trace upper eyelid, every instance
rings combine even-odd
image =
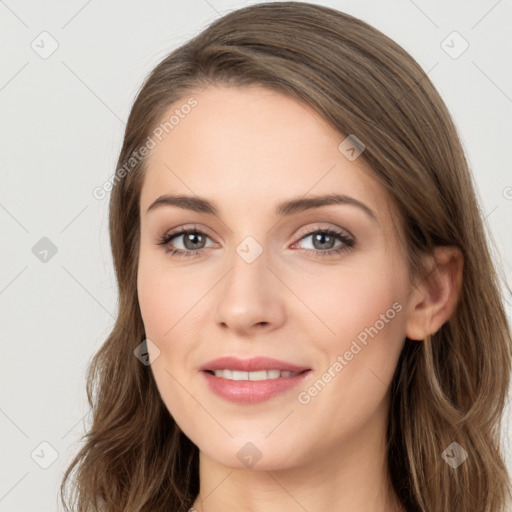
[[[214,237],[210,235],[207,229],[200,227],[196,225],[188,226],[190,225],[184,225],[168,231],[162,236],[168,238],[173,237],[182,236],[188,232],[199,232],[208,236],[213,239]]]
[[[304,230],[300,230],[298,234],[299,239],[305,236],[308,236],[314,233],[324,231],[328,231],[332,230],[337,232],[341,232],[341,234],[345,235],[352,239],[355,238],[350,231],[349,232],[346,228],[329,226],[319,226],[312,228],[305,228]]]

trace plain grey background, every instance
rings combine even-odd
[[[124,127],[133,99],[146,74],[167,54],[226,12],[255,2],[219,0],[157,1],[151,2],[82,0],[69,2],[0,0],[1,45],[3,49],[0,79],[1,132],[0,199],[1,252],[0,279],[1,347],[0,427],[1,431],[0,511],[18,512],[61,510],[56,494],[64,471],[78,447],[88,421],[84,374],[88,363],[113,326],[117,296],[107,231],[108,198],[96,200],[91,191],[105,182],[114,171]],[[395,0],[386,2],[332,0],[313,3],[331,6],[365,20],[398,42],[418,61],[438,89],[454,117],[473,172],[487,228],[496,241],[495,259],[510,283],[512,244],[512,180],[510,165],[510,135],[512,131],[511,0],[457,1]],[[509,408],[502,428],[508,467],[512,468]],[[507,294],[507,313],[511,317],[511,298]]]

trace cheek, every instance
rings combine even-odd
[[[186,316],[192,305],[197,299],[198,291],[194,291],[194,287],[186,273],[178,271],[172,273],[162,262],[162,258],[146,257],[142,252],[139,264],[137,282],[138,299],[147,337],[162,341],[171,337],[175,325]]]
[[[308,286],[310,298],[315,298],[310,309],[320,312],[319,316],[328,329],[322,327],[323,335],[314,336],[310,326],[311,337],[326,356],[323,371],[330,369],[337,376],[331,379],[328,374],[325,379],[334,382],[328,385],[329,391],[321,393],[329,400],[323,403],[351,402],[356,409],[366,403],[369,410],[376,406],[383,397],[392,378],[405,336],[405,306],[404,299],[407,288],[406,273],[382,258],[372,262],[343,269],[320,280],[303,283],[304,288],[299,293],[305,294]]]
[[[138,299],[142,317],[147,337],[151,339],[152,337],[161,338],[169,328],[171,319],[169,315],[175,305],[172,303],[173,297],[168,288],[162,280],[157,277],[156,273],[147,266],[142,263],[139,267],[138,278]]]
[[[187,312],[186,303],[182,294],[186,291],[178,283],[149,260],[142,257],[139,263],[137,283],[139,305],[144,325],[146,337],[156,344],[159,350],[159,355],[151,364],[151,369],[162,400],[169,411],[178,423],[187,422],[182,418],[184,414],[193,404],[187,402],[189,398],[178,383],[185,382],[186,369],[182,363],[186,360],[186,353],[187,337],[180,335],[180,329],[185,325],[184,318]]]
[[[405,311],[400,279],[391,277],[388,273],[370,272],[361,275],[356,272],[348,273],[330,281],[327,296],[323,304],[317,303],[322,318],[335,334],[323,329],[328,335],[314,336],[310,327],[311,339],[316,341],[317,347],[325,356],[314,380],[298,391],[299,413],[308,419],[300,427],[306,435],[314,437],[317,431],[323,432],[324,439],[331,441],[356,434],[376,415],[386,414],[385,400],[404,340]]]
[[[386,328],[380,330],[388,332],[391,324],[400,324],[402,315],[396,315],[396,310],[390,309],[395,302],[401,303],[406,287],[405,276],[401,270],[390,265],[386,265],[386,261],[375,259],[371,262],[368,258],[365,262],[358,261],[355,265],[340,266],[339,271],[331,271],[322,276],[302,277],[298,282],[297,295],[304,297],[309,309],[316,313],[324,325],[322,329],[325,333],[323,339],[328,340],[337,351],[366,329],[378,322],[378,326],[382,327],[380,319],[388,310],[393,321],[385,324]],[[318,321],[313,322],[318,328]],[[394,332],[398,332],[395,325]],[[394,321],[399,318],[399,322]]]

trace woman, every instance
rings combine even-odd
[[[226,15],[163,60],[147,78],[132,108],[113,184],[110,206],[110,237],[119,290],[119,311],[114,329],[93,360],[88,377],[88,396],[94,419],[84,445],[66,473],[61,489],[63,502],[69,484],[78,510],[145,511],[303,510],[501,512],[509,505],[510,483],[499,446],[499,428],[510,376],[510,334],[467,163],[450,115],[431,82],[411,56],[383,34],[359,20],[329,8],[298,2],[280,2],[250,6]]]

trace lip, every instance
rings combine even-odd
[[[218,396],[228,401],[240,404],[254,404],[266,401],[299,385],[311,372],[310,368],[271,358],[263,357],[257,357],[245,360],[229,356],[212,360],[201,367],[201,374],[205,380],[210,390]],[[297,372],[297,375],[290,377],[282,377],[258,381],[235,381],[216,376],[208,372],[217,369],[230,369],[244,371],[253,371],[275,369],[286,371]]]
[[[301,366],[277,359],[266,357],[255,357],[248,359],[242,359],[232,356],[224,356],[210,361],[200,367],[200,370],[232,369],[242,371],[257,371],[262,370],[277,369],[281,371],[302,372],[311,369],[305,366]]]
[[[223,399],[240,404],[254,404],[266,401],[277,395],[289,390],[299,385],[311,372],[311,370],[307,370],[294,376],[290,377],[281,377],[274,379],[270,379],[259,381],[251,381],[247,380],[241,381],[235,381],[216,376],[204,371],[200,372],[212,392]]]

